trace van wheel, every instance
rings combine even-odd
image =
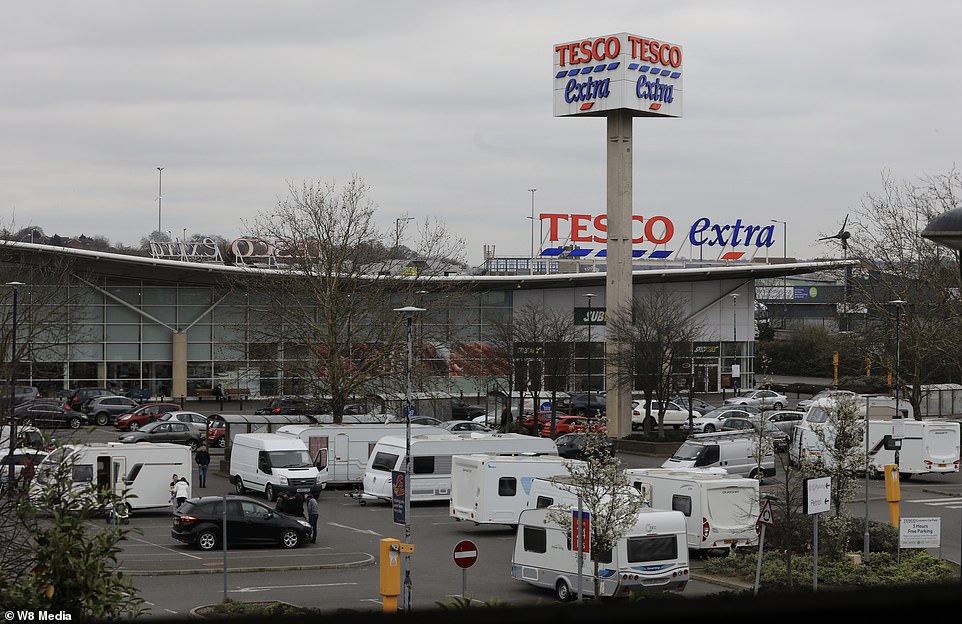
[[[277,495],[272,484],[267,484],[265,491],[265,495],[268,500],[272,502],[276,501]]]
[[[289,549],[294,548],[298,546],[300,540],[297,531],[292,529],[288,529],[281,534],[280,541],[281,547]]]
[[[557,582],[555,589],[557,597],[560,601],[565,602],[571,601],[574,597],[572,592],[566,581],[562,579]]]
[[[235,489],[236,493],[242,495],[246,493],[246,488],[244,485],[242,478],[238,476],[235,479]]]
[[[198,534],[196,543],[199,549],[205,551],[210,551],[217,547],[218,543],[218,536],[213,530],[205,529]]]
[[[749,476],[750,479],[757,479],[759,474],[759,472],[757,468],[755,468],[750,471]]]

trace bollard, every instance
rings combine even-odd
[[[380,591],[382,597],[383,613],[396,613],[401,588],[400,577],[401,564],[400,557],[400,541],[392,538],[384,538],[379,541]]]
[[[900,516],[899,512],[900,488],[898,466],[897,464],[885,464],[884,469],[886,499],[889,508],[890,524],[898,529]]]

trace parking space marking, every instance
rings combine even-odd
[[[341,583],[330,583],[312,584],[290,585],[266,586],[260,586],[246,587],[229,590],[229,592],[238,593],[248,593],[284,589],[316,588],[323,587],[354,586],[359,584],[355,582],[343,582]]]
[[[346,529],[348,530],[380,537],[382,535],[374,530],[366,529],[361,529],[353,527],[332,522],[326,523],[330,526]]]
[[[171,553],[195,559],[202,559],[202,557],[181,551],[177,551],[169,547],[158,544],[144,540],[140,538],[134,538],[134,540],[144,545],[156,547]]]

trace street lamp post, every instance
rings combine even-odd
[[[405,432],[406,448],[405,463],[404,492],[404,544],[411,544],[410,489],[410,477],[412,473],[411,442],[412,373],[413,361],[413,314],[425,311],[425,309],[413,306],[407,306],[393,310],[405,314],[407,329],[407,364],[406,387],[406,403],[404,409],[406,427]],[[403,606],[405,611],[410,612],[412,599],[412,582],[410,574],[410,553],[405,553],[403,564]]]
[[[537,189],[527,189],[531,194],[531,224],[530,226],[531,232],[530,236],[531,240],[531,248],[530,255],[529,274],[533,275],[534,269],[534,261],[535,257],[534,250],[534,231],[535,209],[535,193]]]
[[[895,389],[895,417],[900,418],[900,326],[900,321],[902,306],[908,302],[899,299],[890,301],[889,304],[896,306],[896,343],[895,366],[895,377],[894,381]]]
[[[16,448],[16,426],[14,409],[15,395],[16,368],[18,363],[17,344],[18,322],[18,287],[25,284],[15,281],[6,284],[13,287],[11,327],[12,331],[11,340],[11,362],[9,378],[9,453],[12,460]],[[8,493],[13,496],[15,480],[15,463],[11,461],[9,468],[8,481]]]
[[[598,295],[591,293],[583,295],[587,298],[588,303],[587,326],[587,370],[586,375],[587,397],[587,406],[588,416],[591,417],[591,385],[590,381],[591,375],[591,362],[592,364],[591,352],[592,348],[591,343],[592,309],[592,299]]]
[[[731,294],[733,305],[733,348],[734,352],[733,357],[732,376],[733,394],[736,394],[740,386],[740,373],[737,377],[735,374],[736,370],[740,370],[735,368],[738,364],[738,353],[737,330],[737,301],[739,294],[737,293],[733,293]]]
[[[161,218],[162,204],[162,175],[163,167],[157,167],[158,173],[158,226],[157,231],[162,233],[162,222]]]

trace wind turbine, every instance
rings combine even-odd
[[[843,308],[840,321],[842,321],[839,326],[842,331],[847,331],[850,329],[848,312],[848,305],[851,276],[851,267],[846,264],[845,268],[843,290]],[[848,240],[851,236],[850,232],[846,231],[845,227],[847,223],[848,215],[847,213],[841,227],[838,233],[832,236],[823,237],[817,240],[825,240],[836,239],[840,240],[843,252],[843,258],[847,260]]]
[[[851,236],[850,232],[845,230],[849,214],[846,214],[841,227],[838,233],[834,235],[820,238],[817,240],[825,240],[836,239],[840,240],[844,256],[847,260],[848,240]]]

